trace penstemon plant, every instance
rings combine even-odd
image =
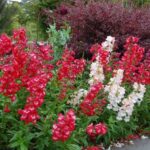
[[[0,137],[0,146],[5,149],[38,150],[44,149],[55,150],[99,150],[110,145],[111,143],[135,133],[145,129],[149,130],[150,117],[148,115],[150,112],[148,96],[149,95],[150,71],[143,61],[144,49],[138,45],[138,38],[134,37],[127,38],[125,46],[126,50],[123,56],[119,59],[113,50],[115,41],[114,37],[108,36],[106,40],[101,44],[96,44],[92,46],[90,50],[93,56],[91,61],[87,61],[83,58],[79,59],[75,59],[75,53],[67,49],[64,50],[60,59],[54,65],[53,58],[53,53],[52,46],[43,44],[37,45],[33,43],[28,44],[28,40],[24,29],[14,30],[13,36],[9,37],[4,34],[0,36],[0,96],[1,100],[0,109]]]

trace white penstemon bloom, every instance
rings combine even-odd
[[[106,41],[102,43],[103,50],[104,49],[107,51],[112,52],[114,47],[115,39],[114,37],[108,36],[107,35]]]
[[[105,78],[104,76],[103,67],[101,63],[99,61],[99,56],[97,56],[96,61],[91,64],[90,72],[90,76],[89,74],[90,78],[88,82],[91,86],[92,85],[95,83],[99,82],[103,82]]]
[[[100,56],[99,55],[96,57],[96,61],[91,64],[90,73],[90,78],[88,82],[90,85],[90,86],[98,82],[102,82],[102,84],[105,78],[103,68],[103,66],[99,59]],[[106,39],[106,41],[102,43],[102,48],[107,51],[112,52],[113,50],[115,39],[114,37],[108,36]],[[109,61],[109,58],[108,59]]]
[[[109,83],[107,83],[109,84],[105,86],[104,91],[107,92],[108,92],[108,96],[109,104],[107,106],[108,109],[113,109],[111,110],[118,111],[119,109],[119,104],[121,101],[123,97],[124,99],[125,90],[122,86],[121,88],[122,78],[123,80],[123,74],[124,70],[120,69],[116,70],[115,71],[116,75],[112,78],[111,78]]]
[[[71,100],[67,102],[69,103],[67,104],[71,104],[75,106],[80,104],[84,96],[85,97],[86,96],[88,91],[83,89],[80,89],[74,93],[71,97]]]
[[[125,120],[127,122],[129,121],[131,116],[133,112],[134,107],[136,103],[139,104],[140,104],[143,99],[145,91],[146,91],[145,85],[140,84],[136,83],[134,83],[133,87],[133,91],[132,93],[128,95],[128,97],[123,99],[122,101],[122,105],[119,109],[117,116],[117,119],[120,120]]]
[[[125,120],[127,122],[129,121],[133,111],[135,104],[140,104],[143,99],[145,91],[146,91],[145,85],[140,84],[136,83],[133,84],[133,92],[130,94],[129,94],[127,98],[124,98],[125,92],[125,88],[121,87],[121,85],[123,77],[123,72],[125,72],[121,69],[120,69],[116,71],[115,70],[116,74],[112,79],[111,77],[109,84],[105,86],[104,91],[107,92],[108,92],[108,96],[109,104],[107,106],[108,109],[111,109],[117,112],[117,119],[120,120]]]

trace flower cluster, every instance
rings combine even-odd
[[[97,57],[95,62],[92,62],[90,70],[90,75],[89,73],[90,78],[88,82],[90,86],[91,86],[96,83],[98,82],[102,82],[102,84],[105,78],[102,64],[99,62],[99,57]]]
[[[150,60],[149,62],[143,61],[145,62],[141,63],[137,69],[137,71],[135,73],[135,77],[136,77],[135,81],[137,81],[142,84],[143,84],[147,85],[145,84],[149,85],[150,83]]]
[[[74,81],[78,74],[82,73],[84,69],[85,65],[85,60],[83,59],[75,59],[74,55],[76,54],[72,51],[66,50],[65,49],[62,56],[62,60],[60,60],[57,64],[60,68],[58,70],[58,80],[62,81],[63,80],[67,81],[68,80]]]
[[[86,63],[84,59],[75,59],[74,55],[76,54],[73,51],[65,50],[62,56],[62,59],[61,60],[57,62],[57,66],[59,67],[58,71],[57,75],[58,73],[58,80],[60,81],[63,88],[61,91],[60,98],[63,99],[65,98],[65,95],[68,88],[70,88],[69,84],[70,85],[71,85],[75,82],[74,81],[78,75],[84,71],[85,63]]]
[[[71,96],[71,100],[67,102],[69,103],[67,104],[71,104],[75,106],[80,104],[82,100],[82,98],[86,96],[87,94],[87,90],[81,89],[80,88],[77,92],[73,92],[75,93]]]
[[[125,90],[122,86],[121,88],[121,85],[123,77],[124,70],[120,69],[119,70],[115,70],[114,73],[115,73],[114,77],[111,78],[109,83],[105,86],[104,91],[107,92],[108,92],[108,97],[109,103],[107,107],[109,109],[113,109],[114,111],[118,111],[119,107],[119,103],[121,102],[122,98],[124,98]]]
[[[26,104],[23,110],[19,109],[21,110],[18,110],[18,113],[21,115],[20,120],[22,120],[26,122],[26,124],[30,123],[31,121],[34,125],[39,118],[40,120],[40,116],[39,116],[37,111],[35,107],[33,106],[35,105],[30,104]]]
[[[146,90],[145,85],[140,84],[136,83],[134,83],[133,87],[133,91],[132,93],[128,95],[128,97],[123,99],[122,101],[122,105],[119,109],[117,116],[117,119],[120,120],[125,120],[127,122],[129,121],[133,111],[133,109],[136,103],[139,104],[140,104],[143,98],[144,94]]]
[[[93,125],[93,123],[89,125],[88,125],[86,129],[86,133],[92,138],[94,138],[99,135],[105,135],[107,132],[107,126],[103,123],[99,123],[95,125]]]
[[[109,69],[108,64],[109,60],[110,52],[114,51],[113,50],[115,39],[114,37],[108,36],[106,39],[106,41],[102,43],[102,46],[98,44],[93,46],[92,47],[90,50],[91,53],[95,53],[94,54],[92,59],[96,61],[92,62],[90,70],[90,78],[88,82],[91,85],[98,82],[102,82],[102,84],[105,78],[104,73],[104,69],[107,70]]]
[[[139,105],[142,100],[145,92],[146,91],[145,86],[146,85],[139,84],[135,82],[133,86],[133,92],[130,94],[129,94],[127,98],[124,98],[125,92],[125,88],[121,87],[122,80],[123,78],[123,74],[124,70],[120,69],[116,71],[115,70],[116,74],[112,79],[111,77],[109,84],[105,86],[104,91],[107,92],[108,92],[108,96],[109,104],[107,106],[108,109],[111,109],[117,112],[117,119],[120,120],[125,120],[126,122],[129,121],[133,111],[134,106],[137,102]]]
[[[2,38],[0,40],[2,42],[1,44],[0,51],[1,51],[3,55],[0,56],[1,60],[0,70],[4,73],[3,74],[0,78],[0,93],[8,97],[13,101],[16,99],[15,96],[16,92],[20,90],[20,86],[22,86],[16,81],[21,79],[19,78],[21,77],[23,72],[23,68],[25,64],[27,58],[27,54],[23,51],[23,49],[26,45],[25,31],[22,29],[19,30],[14,32],[12,39],[13,37],[13,40],[5,35],[0,37]],[[19,36],[19,34],[23,34],[25,36]],[[19,41],[16,40],[18,39]],[[22,44],[17,44],[20,43]]]
[[[93,62],[97,57],[98,55],[99,57],[99,59],[98,59],[100,63],[104,66],[106,66],[107,62],[108,64],[109,58],[108,60],[109,56],[109,53],[110,55],[109,51],[107,51],[104,49],[103,48],[100,44],[96,44],[92,46],[90,50],[90,51],[93,55],[92,60]]]
[[[27,123],[31,122],[36,123],[36,120],[40,118],[39,117],[36,112],[36,109],[41,106],[44,101],[45,93],[45,89],[48,82],[52,77],[52,75],[51,71],[53,68],[53,66],[47,62],[53,59],[52,58],[51,53],[53,52],[48,45],[43,45],[43,44],[38,47],[33,47],[33,50],[29,53],[28,54],[28,62],[26,70],[27,71],[22,78],[22,82],[23,84],[30,93],[29,97],[27,98],[27,102],[24,109],[23,110],[19,110],[19,114],[23,115],[21,117],[22,121],[23,120]],[[32,111],[29,109],[33,106],[35,110],[32,109]],[[32,112],[33,112],[34,115],[32,115]],[[31,119],[32,117],[32,121]]]
[[[148,68],[145,67],[147,66],[143,66],[143,64],[141,62],[143,58],[145,50],[141,47],[136,43],[140,40],[138,38],[134,37],[129,37],[128,39],[127,37],[126,43],[124,47],[126,48],[126,51],[123,56],[119,62],[117,62],[117,68],[120,68],[124,70],[124,81],[126,81],[142,83],[146,84],[145,78],[147,78],[147,74],[150,78],[150,73],[148,73]]]
[[[11,41],[6,38],[2,37],[0,41],[5,40],[7,39],[8,43],[1,46],[0,52],[1,51],[3,51],[5,46],[6,46],[6,50],[5,54],[8,54],[2,59],[0,68],[3,73],[1,77],[0,78],[0,93],[8,97],[13,101],[16,99],[16,95],[18,91],[22,88],[26,88],[29,93],[30,93],[27,99],[24,109],[18,111],[18,112],[21,116],[21,120],[23,120],[27,123],[32,122],[32,123],[36,123],[36,122],[40,117],[38,114],[37,109],[41,106],[44,101],[45,92],[45,88],[48,81],[52,78],[52,74],[51,71],[53,67],[50,63],[48,62],[52,60],[52,56],[51,55],[53,52],[50,47],[51,46],[45,45],[41,45],[37,46],[33,43],[30,47],[27,43],[27,40],[25,31],[24,29],[21,29],[14,31]]]
[[[55,122],[53,125],[52,132],[52,139],[55,141],[63,141],[63,142],[67,140],[70,136],[72,132],[75,128],[75,122],[76,118],[75,115],[74,110],[70,109],[66,114],[65,117],[63,114],[59,114],[58,116],[58,120],[56,124]]]
[[[2,34],[0,37],[0,56],[2,56],[8,54],[11,50],[12,46],[12,42],[10,38],[5,34]]]
[[[103,87],[102,83],[100,82],[98,82],[98,83],[91,86],[90,89],[84,99],[80,105],[80,107],[83,112],[84,114],[85,112],[85,114],[90,116],[95,114],[95,111],[98,107],[97,103],[94,102],[94,100],[99,92]]]

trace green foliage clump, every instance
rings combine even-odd
[[[56,25],[54,24],[55,25],[50,25],[47,31],[48,35],[49,39],[48,37],[48,42],[52,45],[54,52],[54,61],[55,61],[59,60],[61,55],[63,51],[62,51],[65,47],[65,46],[69,40],[70,39],[70,35],[71,29],[70,27],[67,27],[67,29],[62,29],[58,30],[56,29]]]

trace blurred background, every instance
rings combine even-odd
[[[32,41],[32,39],[39,40],[44,40],[47,38],[47,34],[46,32],[47,28],[47,24],[45,23],[46,17],[44,17],[43,12],[43,10],[47,10],[52,11],[58,6],[62,3],[72,3],[75,1],[71,0],[0,0],[0,33],[4,33],[11,34],[12,30],[15,28],[21,27],[25,27],[29,36]],[[118,3],[118,2],[122,4],[123,6],[128,7],[149,7],[150,1],[150,0],[95,0],[97,1],[101,1]],[[82,0],[86,2],[91,1],[89,0]]]

